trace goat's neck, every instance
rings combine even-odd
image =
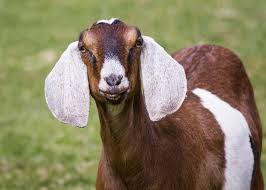
[[[108,161],[115,170],[119,171],[122,176],[127,176],[127,169],[131,168],[130,175],[133,175],[132,169],[136,168],[136,173],[140,171],[141,163],[143,152],[146,146],[150,143],[152,132],[151,124],[146,111],[144,103],[144,99],[141,92],[141,88],[140,86],[134,97],[126,101],[120,105],[111,105],[101,104],[97,103],[98,110],[101,124],[101,134],[103,145],[103,154],[108,155],[104,157],[109,159]],[[129,168],[127,164],[131,165]]]

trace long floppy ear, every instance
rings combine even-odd
[[[78,48],[78,41],[71,43],[61,56],[57,63],[47,77],[45,81],[45,95],[46,101],[50,110],[57,119],[61,122],[73,125],[73,126],[84,127],[87,125],[89,113],[90,101],[90,96],[86,65],[82,62]]]
[[[152,121],[157,121],[169,114],[174,113],[182,104],[185,98],[187,90],[187,82],[185,72],[183,67],[175,60],[158,44],[151,38],[146,36],[142,36],[144,41],[143,48],[141,56],[141,67],[142,81],[146,106],[149,116]]]

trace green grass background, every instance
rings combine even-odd
[[[110,1],[72,0],[0,0],[0,190],[51,190],[77,190],[94,189],[95,180],[101,144],[99,133],[99,122],[94,104],[90,116],[90,122],[88,128],[80,129],[63,125],[56,121],[48,110],[44,98],[43,87],[45,77],[69,42],[76,40],[81,30],[99,19],[117,17],[140,28],[143,34],[152,36],[170,52],[195,44],[212,43],[223,45],[235,51],[242,59],[253,84],[260,113],[264,126],[266,125],[265,91],[266,79],[266,65],[265,61],[266,51],[266,10],[266,0],[260,0],[164,0],[138,0],[132,1],[114,0]],[[262,157],[262,166],[266,177],[266,146],[264,145]]]

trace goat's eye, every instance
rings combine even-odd
[[[79,47],[79,49],[81,53],[85,53],[87,51],[85,47],[84,46],[80,46],[82,47]]]
[[[140,38],[138,38],[135,44],[136,47],[141,47],[143,43],[143,40],[140,36]]]

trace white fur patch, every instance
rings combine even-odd
[[[225,138],[225,157],[226,161],[225,174],[225,181],[223,189],[226,190],[250,190],[251,184],[254,161],[254,157],[251,146],[250,141],[250,131],[246,120],[241,112],[234,108],[229,105],[229,104],[210,92],[206,90],[197,88],[198,89],[193,90],[193,93],[200,97],[203,106],[207,109],[212,113],[219,124],[224,134]]]
[[[95,24],[104,23],[111,25],[114,21],[119,20],[116,18],[112,18],[108,20],[101,20],[97,21],[97,23]]]
[[[105,78],[111,75],[111,74],[124,76],[123,77],[122,80],[118,87],[119,88],[124,89],[129,87],[129,83],[128,79],[125,75],[125,70],[121,63],[120,62],[117,57],[113,57],[111,58],[107,57],[104,62],[101,71],[100,75],[101,77],[99,84],[99,89],[103,91],[109,91],[107,90],[111,87],[106,83]]]

